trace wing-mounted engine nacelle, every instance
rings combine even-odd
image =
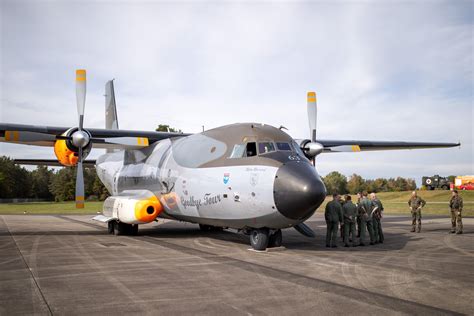
[[[89,132],[85,130],[79,131],[77,127],[68,130],[61,135],[64,138],[56,140],[54,147],[54,151],[57,158],[60,163],[65,166],[73,166],[77,164],[79,156],[79,146],[83,147],[82,152],[82,158],[85,159],[88,155],[92,147],[91,136]]]
[[[307,139],[295,139],[295,141],[299,146],[305,155],[308,159],[312,159],[316,156],[323,152],[324,148],[325,147],[321,144],[316,142],[312,142],[311,140]]]
[[[125,191],[118,196],[110,196],[104,201],[103,208],[103,215],[112,218],[118,219],[118,221],[129,224],[138,224],[149,223],[155,220],[158,215],[163,211],[163,206],[155,195],[151,192],[147,190],[132,190],[128,191]]]

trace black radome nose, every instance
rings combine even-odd
[[[274,199],[276,207],[281,214],[288,218],[296,220],[301,220],[310,217],[323,202],[326,195],[326,189],[323,182],[318,175],[314,167],[308,163],[304,162],[291,162],[283,164],[278,170],[274,182]]]

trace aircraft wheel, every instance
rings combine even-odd
[[[253,249],[262,251],[266,249],[268,245],[269,241],[269,230],[266,228],[261,228],[259,229],[253,229],[250,233],[250,242]]]
[[[130,230],[129,225],[125,224],[126,223],[118,222],[116,221],[114,224],[114,233],[116,236],[123,235],[127,235],[127,234]]]
[[[203,224],[199,224],[199,227],[201,231],[207,232],[211,231],[212,227],[213,226]]]
[[[277,247],[281,247],[282,245],[282,233],[280,229],[279,229],[269,237],[268,247],[270,248]]]
[[[130,231],[132,236],[137,236],[138,234],[139,226],[138,224],[134,224],[133,226],[132,224]]]
[[[210,229],[212,231],[218,232],[223,231],[223,227],[211,226]]]
[[[114,221],[109,221],[108,224],[108,233],[110,234],[114,234]]]

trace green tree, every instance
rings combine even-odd
[[[76,168],[70,167],[64,167],[55,173],[49,186],[49,188],[54,197],[54,201],[67,201],[74,200],[75,196],[75,178]]]
[[[163,132],[172,132],[181,133],[181,130],[179,130],[175,128],[171,127],[168,125],[163,124],[159,124],[157,128],[156,127],[156,131]]]
[[[326,187],[327,191],[328,194],[332,194],[336,193],[343,194],[348,193],[347,186],[347,178],[343,175],[336,171],[334,171],[322,178],[322,179]]]
[[[364,191],[366,188],[365,184],[365,180],[359,175],[355,174],[353,174],[349,179],[347,182],[347,190],[352,194],[356,194],[356,193]]]
[[[48,170],[47,166],[37,166],[37,169],[31,172],[32,184],[32,197],[36,198],[52,200],[53,196],[49,189],[49,185],[51,181],[52,176],[54,174],[52,170]]]
[[[30,173],[24,168],[17,165],[10,158],[3,156],[0,159],[0,171],[2,174],[3,179],[0,182],[0,198],[29,198],[31,195],[31,187],[32,183]]]

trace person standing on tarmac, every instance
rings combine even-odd
[[[426,205],[426,201],[422,199],[423,198],[417,196],[417,192],[413,191],[410,199],[408,202],[408,204],[410,208],[412,216],[412,228],[411,232],[415,232],[416,227],[417,229],[417,233],[420,233],[421,229],[421,212],[422,208]],[[418,227],[415,226],[418,221]]]
[[[357,227],[357,238],[360,238],[361,224],[361,218],[358,214],[357,217],[357,221],[356,219]],[[362,192],[358,192],[357,195],[357,199],[356,206],[358,207],[360,203],[362,196]]]
[[[460,197],[457,190],[453,190],[452,192],[452,196],[449,203],[450,208],[451,212],[451,222],[452,224],[451,233],[462,234],[463,230],[462,218],[463,200],[461,196]],[[456,223],[457,225],[457,231],[456,228]]]
[[[355,234],[355,227],[357,211],[357,206],[352,203],[350,195],[345,195],[345,202],[342,208],[343,210],[344,232],[344,239],[345,247],[350,247],[349,242],[352,242],[353,247],[357,246],[355,242],[356,237]]]
[[[343,239],[345,238],[344,231],[344,222],[345,224],[344,219],[341,223],[340,230],[340,235],[341,239],[344,243],[345,240]],[[341,206],[342,207],[343,207],[345,203],[345,199],[341,198],[343,197],[339,195],[339,202]]]
[[[327,203],[325,209],[325,218],[327,226],[326,243],[326,247],[337,248],[336,242],[337,238],[338,227],[339,223],[342,223],[342,209],[341,205],[339,201],[339,194],[332,194],[333,200]]]
[[[367,230],[369,235],[370,241],[370,245],[374,245],[373,224],[371,215],[372,207],[372,201],[369,200],[367,196],[368,196],[367,192],[363,191],[362,198],[358,207],[358,213],[361,218],[360,245],[361,246],[365,246],[365,236]]]
[[[384,209],[382,204],[381,202],[377,197],[375,193],[371,193],[371,195],[370,195],[373,205],[372,216],[374,231],[374,235],[375,243],[383,243],[384,241],[384,237],[381,223],[382,213]]]

